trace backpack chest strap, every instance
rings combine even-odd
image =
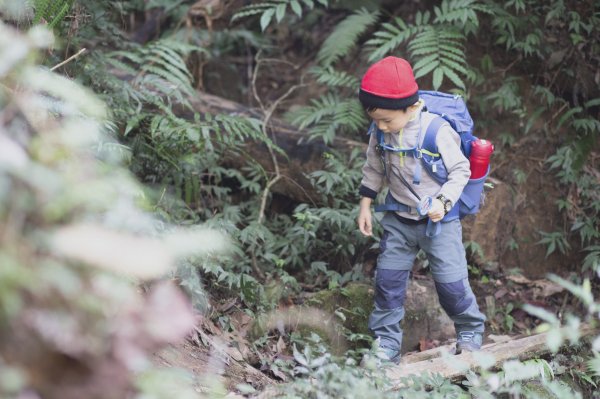
[[[413,179],[413,183],[417,185],[420,184],[422,172],[422,164],[425,160],[432,161],[437,157],[440,157],[436,143],[436,137],[439,129],[446,121],[440,117],[435,117],[429,124],[425,133],[422,144],[415,150],[415,158],[419,159],[420,161],[416,163]],[[418,141],[420,144],[420,136]]]

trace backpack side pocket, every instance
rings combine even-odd
[[[478,213],[482,200],[482,195],[484,188],[484,184],[490,172],[489,166],[487,173],[482,177],[475,179],[470,179],[464,189],[459,199],[459,217],[462,218],[467,215]]]

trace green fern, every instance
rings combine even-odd
[[[362,8],[338,24],[333,31],[324,42],[317,56],[317,60],[324,66],[329,66],[340,58],[348,54],[349,50],[355,45],[358,38],[366,31],[368,27],[374,24],[379,18],[379,12],[372,12]]]
[[[375,33],[371,39],[367,41],[367,45],[374,48],[369,57],[369,61],[375,61],[395,51],[405,43],[409,43],[408,48],[414,65],[415,77],[419,78],[432,73],[433,89],[439,89],[445,78],[449,79],[457,88],[465,90],[464,78],[474,75],[467,65],[464,46],[466,35],[475,32],[479,25],[478,13],[491,13],[492,9],[485,4],[481,4],[476,0],[445,0],[433,9],[435,17],[432,22],[430,12],[417,13],[413,24],[408,24],[398,17],[391,22],[382,24],[382,29]]]
[[[325,68],[315,67],[311,68],[310,72],[317,77],[317,82],[323,84],[327,85],[329,87],[339,87],[348,88],[354,91],[358,90],[360,83],[358,79],[354,75],[344,71],[340,71],[336,70],[331,67]]]
[[[50,28],[52,28],[63,19],[71,8],[75,0],[34,0],[34,4],[35,12],[33,22],[34,24],[38,24],[44,20]]]
[[[167,39],[155,42],[132,51],[118,51],[109,54],[108,62],[112,65],[135,76],[134,84],[142,98],[131,91],[130,94],[140,102],[155,102],[157,92],[162,93],[170,104],[173,99],[182,104],[188,104],[187,98],[193,95],[194,91],[193,84],[193,78],[186,64],[186,57],[192,51],[206,51],[198,47]]]
[[[542,23],[540,16],[535,14],[530,15],[526,14],[522,16],[513,15],[508,12],[507,8],[497,4],[490,3],[490,9],[494,16],[492,22],[492,26],[498,36],[497,43],[506,45],[506,50],[516,50],[522,53],[526,56],[536,55],[543,58],[544,32],[540,27]]]
[[[447,23],[463,27],[466,34],[474,33],[479,26],[479,20],[477,12],[489,14],[492,14],[492,10],[487,5],[481,4],[476,0],[444,0],[439,7],[434,7],[435,18],[433,22],[437,24]]]
[[[374,48],[369,57],[369,61],[374,61],[379,59],[392,52],[416,34],[420,32],[429,24],[430,16],[429,12],[422,13],[417,12],[414,25],[407,25],[400,17],[394,18],[393,23],[385,23],[381,25],[383,29],[374,33],[374,37],[366,42],[366,45]]]
[[[443,83],[444,76],[448,78],[458,87],[464,90],[465,86],[464,82],[459,75],[469,75],[468,68],[466,61],[466,56],[464,52],[464,46],[465,36],[458,30],[446,28],[429,27],[415,37],[408,46],[413,60],[417,60],[413,66],[416,79],[433,71],[433,86],[436,91]]]
[[[292,113],[288,117],[291,123],[302,129],[309,128],[310,136],[310,140],[320,138],[327,144],[331,143],[338,133],[342,131],[355,132],[363,128],[366,122],[363,110],[358,100],[354,99],[342,101],[338,95],[330,93],[321,98],[312,100],[310,105]]]
[[[302,7],[303,5],[309,9],[313,9],[315,5],[314,0],[273,0],[254,4],[243,7],[237,12],[233,16],[231,20],[232,22],[238,19],[252,16],[260,14],[260,25],[263,32],[274,20],[278,23],[280,23],[288,12],[290,10],[295,13],[298,17],[302,17],[303,11]],[[326,8],[328,5],[328,0],[318,0],[316,1]]]
[[[522,109],[523,105],[521,90],[522,82],[520,78],[513,76],[508,76],[503,79],[501,86],[485,97],[486,101],[492,101],[495,108],[501,111],[516,111]]]
[[[176,196],[194,209],[199,207],[204,208],[203,203],[227,203],[228,194],[218,184],[200,185],[199,174],[211,175],[211,181],[219,182],[229,171],[218,166],[222,159],[233,154],[238,154],[261,171],[261,166],[244,154],[245,143],[251,141],[264,143],[277,152],[282,152],[262,131],[261,120],[249,117],[225,115],[195,114],[193,120],[179,116],[173,111],[182,105],[191,110],[190,98],[194,95],[192,76],[186,65],[187,55],[192,51],[205,51],[172,39],[159,41],[127,51],[113,52],[103,61],[131,76],[126,84],[108,82],[119,94],[127,105],[124,109],[116,109],[120,119],[126,121],[123,135],[128,137],[133,153],[137,154],[133,161],[133,168],[148,171],[146,175],[153,182],[159,182],[174,188]]]

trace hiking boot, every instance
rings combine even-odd
[[[382,347],[378,347],[367,354],[364,355],[360,363],[361,367],[365,367],[372,358],[375,362],[376,367],[386,364],[399,364],[401,356],[399,350],[388,348]]]
[[[465,351],[471,352],[478,351],[481,349],[483,337],[482,333],[470,331],[462,331],[458,333],[458,334],[455,354],[459,354]]]
[[[375,354],[377,358],[383,362],[383,363],[388,362],[395,364],[399,364],[401,355],[399,350],[397,350],[389,348],[378,348],[378,349]]]

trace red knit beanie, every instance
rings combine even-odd
[[[404,109],[418,101],[418,86],[415,80],[412,68],[406,60],[397,57],[389,56],[371,65],[362,78],[359,94],[359,99],[365,108],[398,109]]]

